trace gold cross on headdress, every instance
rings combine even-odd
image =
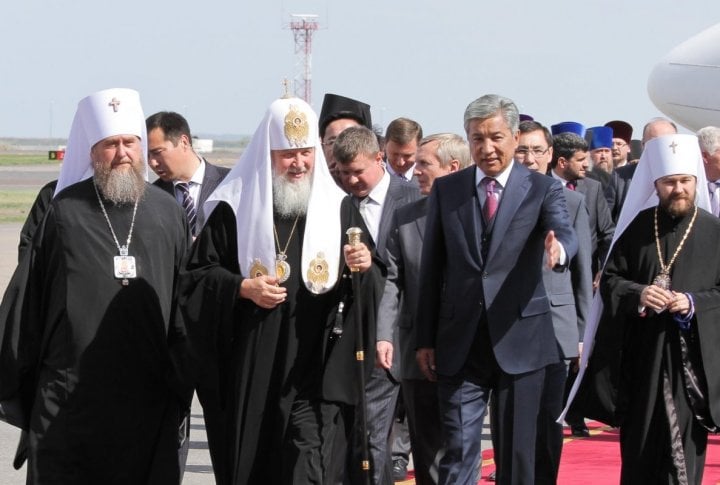
[[[672,150],[674,155],[675,154],[676,154],[677,143],[673,140],[673,141],[669,146]]]
[[[107,105],[112,107],[114,112],[116,112],[118,111],[118,107],[121,103],[117,98],[113,97],[111,101]]]

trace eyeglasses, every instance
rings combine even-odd
[[[514,152],[518,155],[526,156],[531,153],[535,157],[540,157],[547,153],[549,149],[549,147],[542,149],[538,147],[532,148],[524,147],[520,147]]]

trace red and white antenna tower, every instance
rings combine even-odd
[[[318,15],[312,14],[291,14],[292,19],[290,23],[290,28],[293,32],[295,45],[295,53],[297,57],[296,66],[296,74],[294,78],[294,94],[311,105],[312,87],[312,38],[314,31],[319,29]]]

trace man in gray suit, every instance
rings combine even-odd
[[[562,410],[565,385],[569,365],[577,367],[582,338],[592,299],[591,240],[588,212],[583,195],[566,187],[564,193],[570,218],[578,239],[578,251],[566,270],[554,271],[545,267],[543,271],[543,282],[551,303],[551,312],[555,336],[561,360],[546,369],[546,376],[538,419],[536,444],[535,479],[537,484],[553,484],[557,481],[563,442],[562,425],[555,422]],[[547,174],[549,163],[553,157],[553,138],[545,126],[533,121],[527,121],[520,124],[520,136],[516,159],[532,170]]]
[[[385,288],[378,312],[377,345],[377,360],[380,367],[391,371],[394,358],[398,353],[401,364],[401,389],[409,428],[416,484],[421,485],[437,483],[439,458],[442,447],[441,425],[437,399],[437,384],[426,379],[418,367],[415,359],[416,337],[416,312],[420,283],[419,276],[427,199],[423,198],[397,209],[387,243],[386,259],[388,264],[388,274]],[[470,166],[471,159],[467,143],[459,135],[444,133],[427,136],[420,141],[416,157],[414,174],[418,181],[421,195],[429,195],[434,179]]]
[[[163,111],[153,114],[145,120],[148,134],[148,164],[159,177],[155,184],[173,196],[185,210],[193,237],[195,237],[205,222],[203,207],[204,202],[228,173],[229,168],[215,166],[209,163],[195,152],[192,146],[192,138],[188,123],[182,115],[174,112]],[[195,221],[191,220],[194,211]]]
[[[344,189],[351,194],[367,226],[378,255],[384,260],[387,242],[396,209],[419,198],[420,194],[418,188],[399,177],[391,177],[385,167],[375,133],[363,126],[349,127],[337,137],[333,146],[333,154],[337,164],[340,181]],[[390,453],[389,439],[399,392],[400,372],[400,363],[396,358],[391,370],[375,368],[366,384],[367,418],[370,451],[372,460],[372,472],[375,484],[393,484],[392,461]]]

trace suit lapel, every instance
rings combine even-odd
[[[460,190],[466,191],[467,195],[463,195],[464,200],[458,208],[458,215],[461,225],[465,230],[466,243],[472,256],[480,267],[483,265],[480,248],[480,241],[482,233],[480,207],[475,184],[475,167],[466,169],[467,180],[463,182],[464,187]]]
[[[530,189],[530,183],[529,179],[530,171],[519,164],[515,164],[508,179],[507,185],[503,189],[502,197],[495,217],[488,254],[488,259],[490,259],[498,249],[502,243],[506,232],[518,209]]]
[[[424,240],[424,236],[426,223],[426,215],[425,211],[422,211],[422,213],[419,217],[415,219],[415,225],[419,235],[419,239],[420,241]],[[422,205],[425,206],[425,204]]]

